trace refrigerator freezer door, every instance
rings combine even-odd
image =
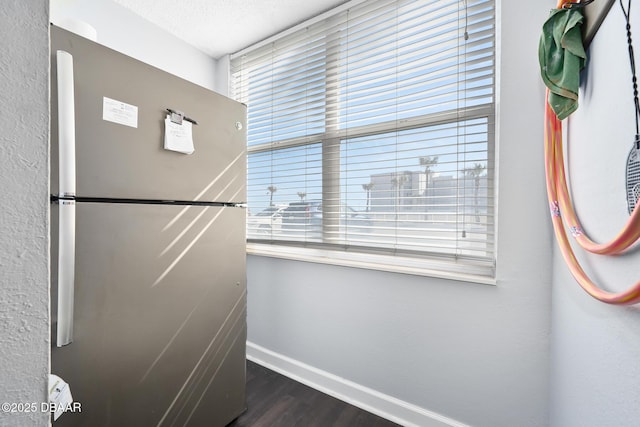
[[[244,210],[237,208],[118,204],[76,203],[76,266],[74,340],[69,346],[52,348],[52,372],[68,382],[75,401],[81,404],[82,412],[64,413],[55,424],[62,426],[225,426],[245,409],[246,278],[245,269]]]
[[[216,201],[245,203],[246,135],[246,106],[230,99],[59,28],[51,27],[52,56],[58,50],[63,50],[73,56],[75,86],[76,156],[76,194],[81,197]],[[194,153],[190,155],[164,150],[164,121],[168,113],[166,109],[179,110],[199,123],[193,126]],[[57,138],[52,138],[52,177],[57,177]],[[123,112],[121,123],[113,121],[118,103],[129,110]],[[57,135],[57,111],[52,112],[52,135]],[[52,193],[58,194],[58,179],[52,179]],[[52,99],[57,99],[56,84],[52,88]],[[52,67],[52,82],[56,81],[56,67]]]

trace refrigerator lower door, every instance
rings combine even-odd
[[[65,412],[55,423],[61,426],[224,426],[245,410],[246,278],[245,274],[244,209],[235,208],[148,205],[76,203],[76,253],[74,327],[74,341],[66,347],[52,347],[52,372],[68,382],[75,402],[81,404],[81,412]]]

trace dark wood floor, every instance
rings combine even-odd
[[[254,363],[247,361],[247,400],[248,410],[227,427],[360,427],[398,427],[396,424],[327,395]]]

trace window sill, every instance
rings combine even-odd
[[[458,263],[451,259],[416,258],[365,253],[336,251],[328,249],[297,247],[249,242],[247,246],[247,254],[251,255],[325,264],[374,270],[397,273],[490,285],[496,285],[494,267],[485,262],[470,262]]]

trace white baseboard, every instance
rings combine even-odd
[[[303,363],[250,342],[247,342],[247,359],[299,382],[350,404],[406,427],[470,427],[465,424],[436,413],[366,387]]]

